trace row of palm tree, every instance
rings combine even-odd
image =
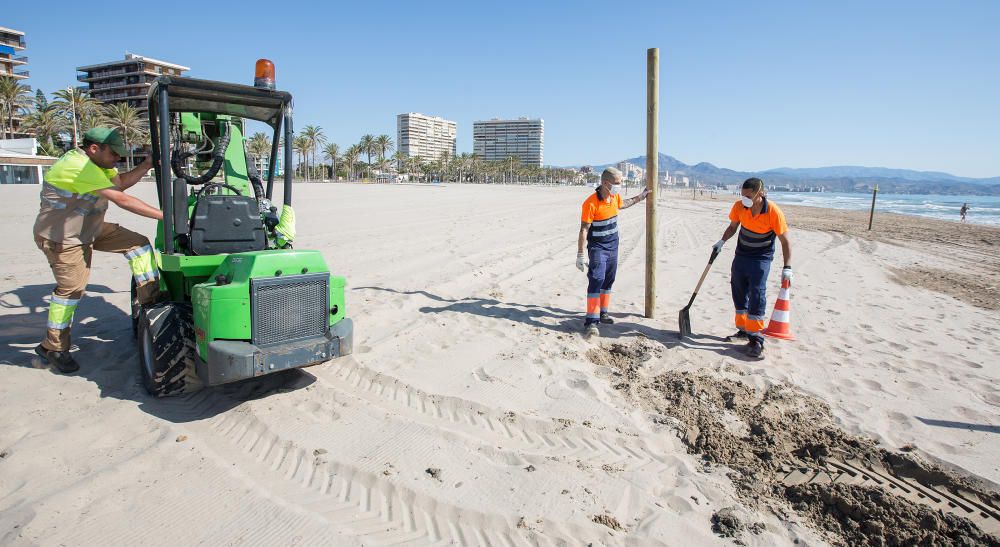
[[[57,156],[78,145],[79,135],[96,126],[105,126],[118,129],[129,152],[126,165],[130,168],[133,162],[132,148],[149,143],[148,123],[141,111],[125,103],[105,104],[90,96],[86,91],[73,87],[58,90],[52,94],[54,100],[49,102],[41,90],[32,95],[29,87],[10,77],[0,77],[0,136],[11,139],[18,131],[33,134],[39,142],[39,152],[46,155]]]
[[[429,160],[418,156],[410,157],[398,151],[394,152],[395,144],[390,136],[366,134],[356,143],[342,150],[338,144],[329,142],[322,128],[316,125],[308,125],[292,140],[292,149],[299,158],[294,173],[307,181],[326,178],[334,179],[342,175],[350,179],[363,177],[371,178],[375,171],[382,173],[391,172],[423,180],[444,180],[477,183],[535,183],[553,181],[572,181],[576,174],[571,170],[526,166],[513,157],[493,162],[484,161],[475,154],[464,153],[454,157],[447,152],[437,159]],[[76,146],[79,136],[88,129],[101,125],[119,129],[129,150],[128,167],[133,164],[132,149],[149,142],[147,122],[141,111],[124,103],[104,104],[90,96],[87,91],[72,87],[54,92],[50,103],[40,89],[33,97],[29,88],[11,77],[0,77],[0,137],[9,138],[15,134],[15,129],[29,131],[38,139],[40,153],[55,156]],[[247,141],[248,152],[259,161],[270,156],[272,145],[270,136],[257,131]],[[321,153],[328,164],[317,164],[317,153]]]
[[[302,133],[293,138],[292,147],[298,159],[294,174],[307,181],[319,179],[335,179],[341,176],[351,179],[371,177],[373,171],[398,174],[421,180],[441,180],[472,183],[496,183],[519,184],[554,182],[571,182],[577,179],[577,173],[571,169],[548,168],[524,165],[515,157],[493,162],[483,161],[478,155],[465,153],[452,157],[448,152],[435,160],[428,160],[419,156],[409,157],[398,151],[387,157],[395,146],[389,135],[366,135],[357,143],[342,151],[337,143],[327,143],[321,127],[311,125],[304,127]],[[271,140],[265,133],[257,132],[248,139],[248,151],[257,161],[270,156]],[[321,152],[326,164],[316,164],[316,152]],[[368,161],[361,161],[363,155]]]

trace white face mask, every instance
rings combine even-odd
[[[621,185],[612,185],[611,188],[611,195],[615,195],[619,194],[621,189]]]
[[[741,199],[742,204],[747,208],[751,208],[753,205],[753,199],[745,196],[744,195]]]

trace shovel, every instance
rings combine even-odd
[[[679,337],[684,338],[692,333],[689,312],[701,286],[714,261],[720,253],[720,250],[713,249],[711,256],[686,307],[679,311]]]

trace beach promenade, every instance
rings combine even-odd
[[[793,487],[788,462],[841,457],[842,450],[877,459],[883,450],[928,468],[945,470],[938,483],[976,491],[995,502],[1000,476],[1000,336],[1000,229],[881,213],[868,233],[866,213],[785,206],[793,246],[792,341],[770,340],[763,360],[750,360],[723,338],[733,331],[729,278],[732,243],[716,261],[691,312],[694,337],[678,340],[677,311],[687,303],[735,197],[689,199],[670,194],[659,202],[656,317],[643,318],[644,207],[622,211],[620,263],[610,311],[616,321],[590,342],[580,337],[587,280],[574,266],[581,204],[591,190],[583,187],[316,184],[296,184],[297,248],[321,250],[333,272],[348,278],[347,307],[355,323],[355,355],[332,363],[172,399],[152,400],[142,388],[129,317],[129,268],[120,256],[95,253],[90,288],[80,305],[73,331],[81,372],[66,377],[38,368],[31,355],[44,330],[52,276],[30,233],[39,202],[37,186],[0,187],[7,213],[2,223],[8,241],[0,251],[0,544],[219,544],[300,545],[459,544],[731,545],[734,537],[750,545],[825,544],[857,540],[824,510],[823,489]],[[889,502],[879,506],[883,536],[905,539],[931,517],[935,534],[956,531],[983,542],[976,529]],[[152,235],[155,224],[111,207],[107,220]],[[766,309],[773,310],[781,264],[775,260]],[[155,185],[143,183],[136,195],[155,204]],[[837,490],[838,501],[856,494]]]

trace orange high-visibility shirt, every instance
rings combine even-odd
[[[765,196],[761,211],[758,215],[754,216],[751,209],[746,207],[739,201],[734,204],[729,213],[729,220],[739,222],[741,227],[738,235],[736,255],[746,256],[764,259],[772,259],[774,250],[774,241],[777,235],[781,235],[789,231],[783,213],[777,205],[769,202]]]
[[[617,216],[623,202],[620,194],[611,195],[603,200],[600,199],[597,190],[583,202],[581,221],[590,224],[587,237],[589,247],[596,247],[609,250],[617,249],[619,235]]]

